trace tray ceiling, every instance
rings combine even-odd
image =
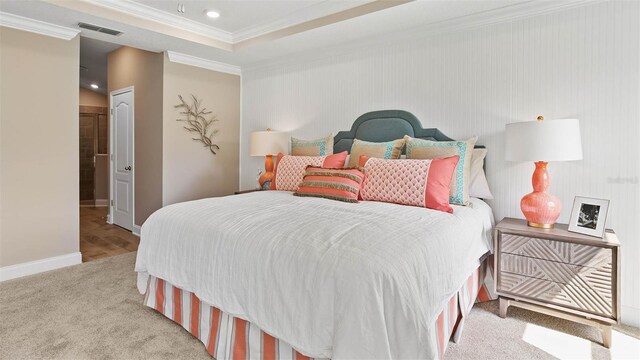
[[[283,23],[283,20],[292,17],[297,17],[307,14],[311,17],[322,15],[327,11],[335,9],[346,9],[357,5],[364,1],[290,0],[275,0],[271,1],[259,0],[221,0],[215,1],[187,0],[183,1],[165,0],[134,0],[134,2],[205,25],[210,26],[229,33],[236,33],[250,30],[255,28],[269,26],[274,23]],[[218,12],[222,15],[216,19],[209,18],[203,14],[210,9]],[[177,11],[178,4],[184,5],[185,12],[181,13]]]
[[[184,1],[185,13],[180,16],[177,11],[178,1],[134,0],[50,0],[32,1],[0,0],[0,11],[78,30],[77,23],[81,21],[122,31],[122,35],[116,37],[85,30],[81,31],[82,36],[157,52],[168,51],[239,66],[252,66],[276,59],[285,59],[295,54],[313,52],[322,53],[331,47],[359,44],[373,44],[377,41],[394,41],[440,31],[487,24],[564,9],[589,2],[585,0],[534,1],[526,0],[455,0],[380,1],[362,0],[341,1],[325,0],[292,1],[288,0]],[[217,19],[206,18],[202,12],[206,9],[218,10],[222,16]]]

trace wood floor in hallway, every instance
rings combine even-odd
[[[85,262],[116,255],[132,252],[137,250],[139,243],[139,237],[124,229],[106,222],[108,211],[108,207],[80,207],[80,249],[82,256],[82,261]]]

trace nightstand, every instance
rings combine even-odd
[[[234,195],[236,195],[248,193],[259,191],[265,191],[261,189],[250,189],[248,190],[243,190],[234,192]]]
[[[496,227],[494,232],[495,270],[497,278],[495,284],[496,292],[499,296],[500,316],[505,319],[509,306],[515,306],[576,322],[595,326],[601,329],[604,347],[610,348],[611,340],[611,325],[618,323],[620,303],[619,290],[620,256],[619,252],[620,244],[614,232],[608,229],[602,239],[569,232],[566,225],[558,224],[552,229],[530,228],[525,220],[505,218]]]

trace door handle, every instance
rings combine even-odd
[[[132,169],[132,167],[130,166],[128,166],[124,168],[124,170],[131,171]]]

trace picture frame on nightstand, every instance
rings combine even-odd
[[[569,223],[568,231],[596,237],[600,238],[604,237],[605,228],[609,205],[610,201],[606,199],[588,198],[589,197],[576,196],[574,201]]]

